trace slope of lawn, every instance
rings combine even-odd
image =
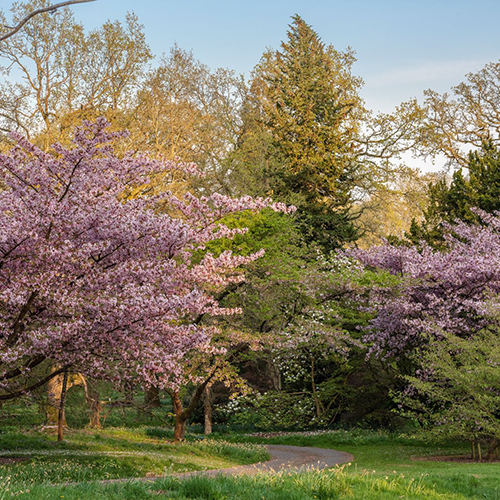
[[[18,496],[17,492],[25,492],[35,485],[85,482],[99,480],[155,476],[164,476],[173,472],[179,472],[220,468],[266,460],[269,456],[262,446],[251,444],[227,443],[221,440],[191,440],[176,446],[167,439],[155,436],[154,429],[140,428],[136,429],[118,428],[108,428],[101,430],[74,430],[66,432],[63,444],[56,442],[53,430],[49,433],[31,430],[19,431],[5,431],[0,434],[0,499]],[[51,486],[49,491],[55,491]]]
[[[241,443],[246,441],[324,447],[329,447],[349,452],[355,456],[354,462],[333,470],[298,474],[292,473],[280,473],[250,477],[196,477],[181,480],[174,477],[165,477],[150,483],[134,481],[116,484],[104,484],[88,482],[76,485],[64,485],[52,486],[47,483],[32,485],[28,488],[3,481],[0,498],[11,498],[11,492],[6,492],[7,487],[14,491],[14,497],[29,499],[49,499],[62,498],[66,500],[107,499],[141,499],[276,500],[314,500],[320,499],[387,500],[405,499],[412,500],[480,500],[500,500],[500,463],[473,463],[438,462],[418,459],[425,456],[463,454],[468,452],[467,446],[459,443],[431,444],[407,437],[403,437],[381,432],[359,431],[335,431],[330,433],[279,436],[268,439],[238,435],[223,436],[223,444],[230,440]],[[87,446],[89,441],[87,436],[74,446]]]

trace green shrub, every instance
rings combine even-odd
[[[246,396],[230,401],[223,410],[227,417],[229,425],[252,427],[256,430],[301,430],[324,426],[324,422],[316,419],[314,403],[309,396],[300,394],[293,394],[277,391],[270,391],[263,394],[250,397]]]

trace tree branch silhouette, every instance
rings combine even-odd
[[[16,33],[33,17],[39,14],[46,12],[50,12],[54,11],[59,8],[70,5],[74,4],[90,2],[97,1],[95,0],[70,0],[53,5],[49,5],[48,7],[37,9],[32,12],[26,16],[14,27],[9,32],[4,35],[0,36],[0,41],[3,41],[12,36]]]

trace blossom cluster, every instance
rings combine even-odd
[[[242,210],[258,210],[265,207],[286,211],[290,209],[267,200],[247,198],[236,199],[216,194],[201,199],[189,194],[181,198],[151,188],[151,180],[156,173],[183,167],[129,154],[119,157],[114,154],[112,145],[122,134],[109,132],[104,118],[76,129],[71,149],[56,144],[52,153],[43,151],[19,136],[15,137],[18,145],[0,157],[0,384],[5,390],[15,377],[28,375],[32,369],[46,361],[96,376],[126,377],[139,374],[143,380],[161,387],[180,383],[184,372],[183,365],[193,351],[211,353],[214,327],[206,327],[193,320],[204,315],[234,314],[237,310],[221,308],[213,296],[228,284],[243,279],[238,267],[259,257],[260,253],[244,257],[225,252],[217,256],[206,253],[200,260],[199,251],[211,240],[236,234],[219,222],[225,215]]]
[[[387,287],[373,288],[370,299],[374,316],[365,339],[371,346],[371,352],[383,357],[398,357],[420,345],[428,338],[438,338],[441,332],[447,332],[466,339],[493,322],[498,315],[500,284],[500,217],[477,211],[482,219],[483,225],[471,226],[461,222],[454,225],[447,237],[447,251],[437,251],[423,244],[419,248],[387,245],[364,251],[358,250],[352,252],[366,267],[384,270],[399,278]]]

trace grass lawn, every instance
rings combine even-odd
[[[466,454],[468,450],[465,445],[457,444],[432,445],[406,437],[367,431],[339,431],[309,435],[289,435],[265,439],[238,435],[218,436],[216,440],[190,442],[178,447],[167,444],[159,430],[145,430],[108,429],[98,432],[81,431],[71,433],[66,444],[59,446],[33,433],[23,436],[19,442],[19,451],[36,448],[38,455],[36,461],[1,466],[0,498],[87,500],[92,499],[126,499],[285,500],[325,500],[330,499],[379,500],[413,499],[446,500],[481,499],[500,500],[500,463],[467,464],[463,463],[423,461],[414,458],[432,455]],[[234,478],[220,477],[212,478],[198,477],[182,480],[166,476],[151,483],[133,481],[117,484],[100,484],[89,480],[106,477],[141,476],[149,471],[199,469],[209,466],[220,467],[262,459],[262,451],[243,442],[332,447],[355,455],[353,463],[334,470],[299,474],[289,473]],[[53,485],[55,472],[66,474],[67,480],[85,481],[75,485]],[[12,435],[0,435],[2,449],[13,446]],[[236,447],[229,446],[228,440],[233,441]]]
[[[128,478],[165,475],[174,472],[230,467],[235,465],[254,463],[268,458],[267,452],[260,446],[254,444],[228,443],[221,440],[190,441],[179,445],[172,444],[152,429],[108,428],[100,431],[76,430],[66,432],[64,443],[57,443],[53,431],[49,434],[32,430],[21,432],[8,431],[0,434],[0,499],[17,497],[26,498],[61,498],[64,494],[57,494],[62,487],[52,485],[56,483],[87,482],[117,478]],[[41,485],[44,493],[37,493],[33,488]],[[138,498],[134,494],[129,498]],[[87,496],[83,498],[100,498]]]
[[[344,469],[340,475],[354,476],[352,491],[353,496],[347,495],[346,498],[372,499],[387,498],[473,499],[490,499],[500,500],[500,463],[466,463],[420,460],[425,457],[436,456],[467,455],[471,452],[467,444],[455,443],[431,444],[407,437],[395,436],[382,432],[355,431],[341,431],[312,435],[281,436],[268,439],[251,438],[252,442],[267,442],[271,444],[289,444],[332,448],[353,454],[355,458],[352,464]],[[360,493],[354,494],[358,488]],[[381,496],[378,492],[386,492]]]

